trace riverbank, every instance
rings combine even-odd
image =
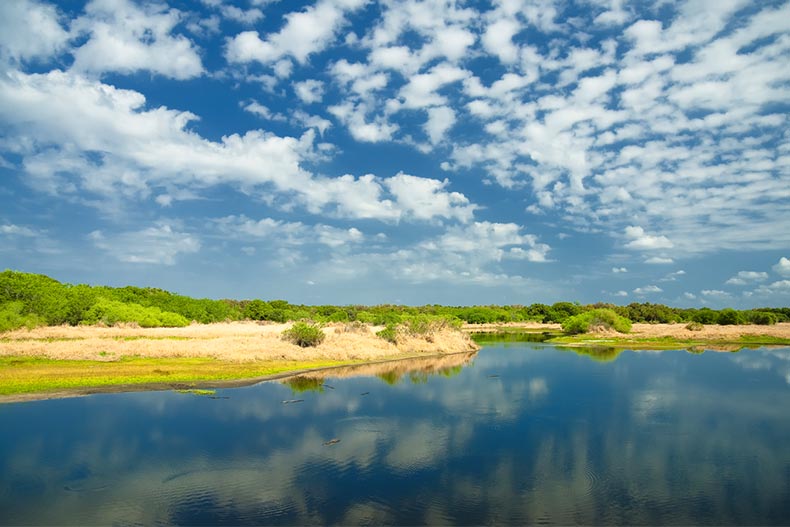
[[[563,346],[582,347],[588,346],[627,347],[638,347],[644,349],[670,349],[703,347],[730,351],[751,345],[790,345],[790,323],[782,323],[768,326],[760,325],[705,325],[695,330],[688,329],[687,324],[633,324],[631,332],[627,334],[618,333],[614,331],[600,331],[577,335],[563,335],[560,324],[514,323],[505,324],[467,325],[463,329],[470,333],[521,333],[545,335],[545,342]]]
[[[399,334],[397,345],[384,340],[375,334],[379,327],[358,325],[334,324],[323,328],[327,338],[319,346],[302,348],[283,340],[280,335],[291,324],[260,324],[252,322],[196,324],[182,328],[162,328],[71,326],[46,327],[8,332],[0,335],[0,398],[18,394],[49,393],[90,389],[104,391],[112,387],[157,386],[181,389],[210,381],[225,381],[254,378],[258,379],[323,368],[407,358],[473,351],[479,348],[467,334],[447,328],[441,328],[424,335]]]

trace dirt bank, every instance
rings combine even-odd
[[[280,335],[291,324],[259,324],[250,321],[214,324],[195,324],[182,328],[156,328],[72,326],[45,327],[29,330],[19,330],[0,335],[0,356],[35,356],[63,360],[85,360],[112,361],[131,356],[158,358],[186,357],[195,358],[210,358],[235,362],[285,360],[378,360],[405,355],[451,353],[475,350],[478,346],[464,333],[445,329],[436,332],[428,339],[401,335],[396,346],[376,336],[377,326],[354,327],[338,324],[325,326],[326,339],[317,347],[302,348],[282,340]]]

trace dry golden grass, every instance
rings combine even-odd
[[[781,338],[790,338],[790,323],[782,323],[770,326],[762,325],[731,325],[727,326],[711,325],[704,325],[701,330],[694,331],[686,329],[686,323],[674,324],[638,324],[634,323],[629,336],[643,338],[670,337],[680,339],[736,340],[744,336],[751,336],[764,335]]]
[[[291,324],[260,324],[252,322],[233,322],[205,325],[195,324],[182,328],[159,328],[71,326],[48,327],[10,332],[0,335],[0,356],[32,356],[63,360],[116,361],[124,357],[172,358],[180,357],[209,358],[234,362],[285,360],[376,360],[419,353],[434,354],[474,350],[478,347],[464,333],[448,330],[437,332],[431,342],[418,338],[404,338],[395,346],[374,335],[377,327],[369,327],[364,332],[360,327],[348,332],[343,324],[328,325],[324,330],[327,336],[323,343],[316,347],[300,348],[281,339],[281,333]]]

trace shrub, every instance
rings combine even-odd
[[[736,325],[745,323],[745,319],[741,313],[731,308],[727,308],[720,311],[719,310],[717,323],[720,325]]]
[[[21,302],[8,302],[0,306],[0,332],[10,331],[24,327],[32,329],[38,326],[45,325],[46,321],[34,314],[24,314],[24,304]]]
[[[687,330],[694,331],[699,331],[703,329],[705,327],[701,323],[694,321],[688,323],[685,327]]]
[[[289,329],[283,331],[282,336],[283,339],[301,347],[309,347],[316,346],[325,340],[325,335],[320,325],[314,323],[302,322],[297,322]]]
[[[777,323],[777,317],[774,313],[763,311],[753,311],[746,313],[746,317],[751,324],[764,325],[773,325]]]
[[[80,323],[85,324],[104,324],[110,326],[120,323],[136,323],[142,327],[183,327],[189,325],[190,321],[178,313],[166,312],[156,307],[146,307],[133,303],[127,303],[101,298],[90,308],[86,311]]]
[[[381,330],[376,333],[376,335],[385,340],[393,344],[397,344],[397,333],[396,329],[392,326],[387,326],[386,328]]]
[[[563,331],[570,334],[576,334],[585,333],[595,328],[613,329],[621,333],[630,333],[632,322],[628,319],[620,316],[611,309],[594,309],[589,311],[567,318],[562,322]]]

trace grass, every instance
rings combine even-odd
[[[360,363],[360,361],[334,361],[328,360],[231,362],[205,358],[126,358],[112,362],[80,360],[67,361],[32,357],[0,357],[0,395],[43,393],[64,390],[98,388],[124,385],[165,384],[179,385],[209,381],[227,381],[268,376],[294,371]]]
[[[790,339],[768,335],[744,335],[737,338],[725,339],[707,339],[703,338],[681,339],[667,336],[663,337],[657,337],[603,336],[592,334],[580,334],[582,335],[562,336],[549,339],[548,343],[573,346],[600,346],[604,343],[607,347],[626,348],[638,347],[642,349],[650,349],[654,350],[686,348],[708,345],[727,345],[740,344],[745,346],[750,345],[790,345]]]

